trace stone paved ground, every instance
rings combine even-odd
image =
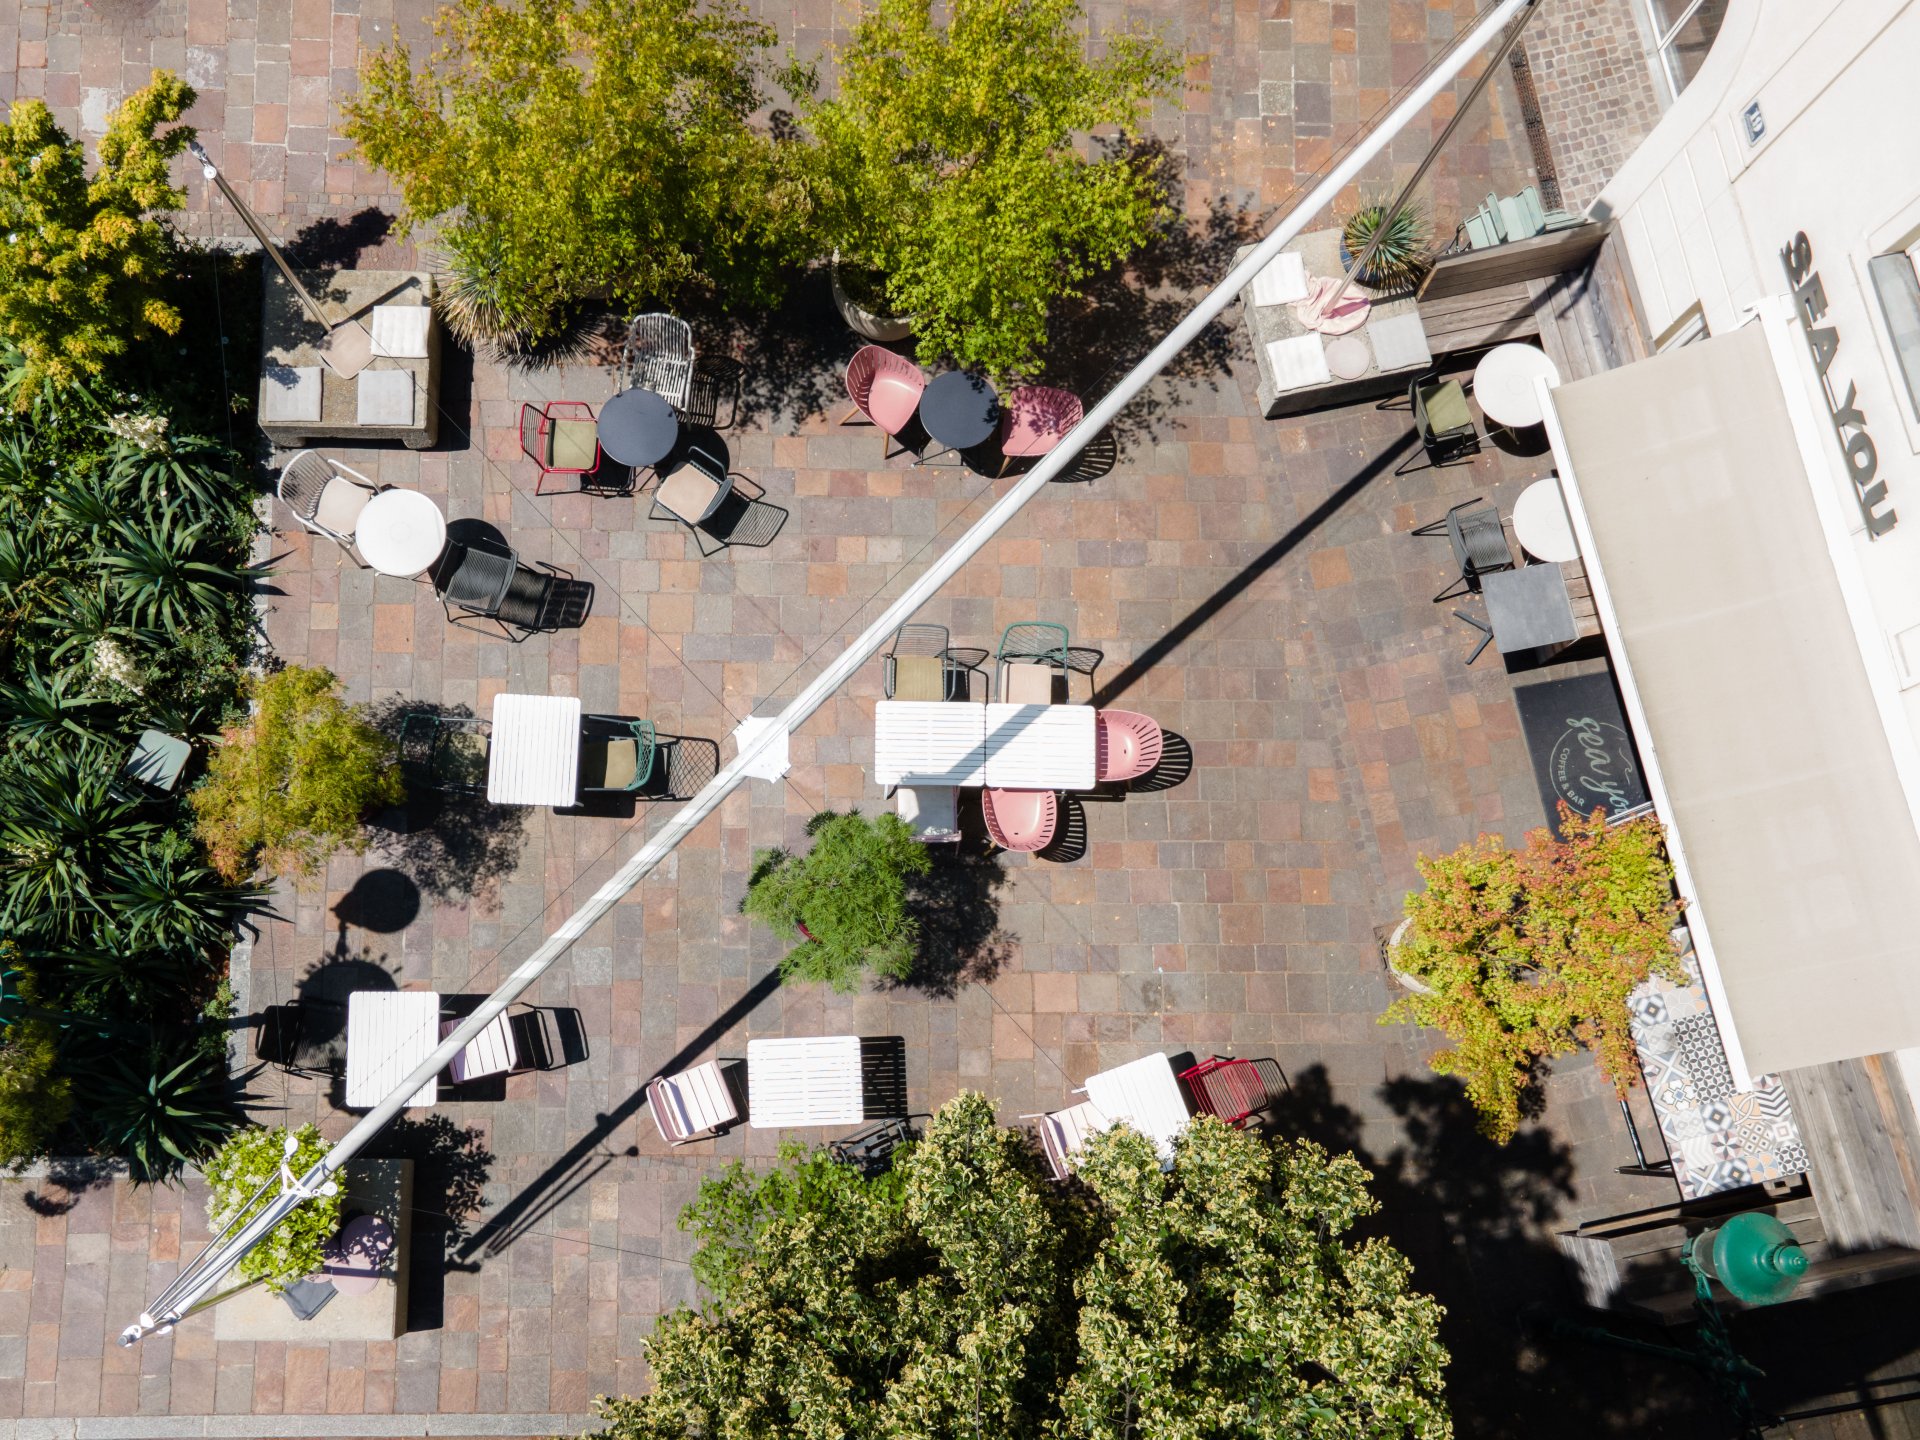
[[[1395,479],[1407,421],[1366,407],[1278,424],[1257,418],[1246,359],[1221,335],[1127,418],[1113,472],[1040,498],[921,616],[984,646],[1012,619],[1048,618],[1102,649],[1101,700],[1147,711],[1191,745],[1193,771],[1173,788],[1085,805],[1086,855],[1071,864],[964,853],[975,896],[942,934],[974,964],[951,983],[841,998],[771,982],[780,945],[734,912],[753,847],[791,841],[820,806],[884,803],[867,778],[877,663],[798,735],[788,782],[740,792],[545,980],[534,999],[579,1014],[589,1056],[560,1071],[512,1078],[501,1101],[448,1103],[381,1142],[422,1161],[421,1236],[409,1333],[392,1345],[219,1343],[204,1319],[124,1352],[109,1339],[204,1236],[200,1193],[14,1181],[0,1210],[0,1416],[42,1417],[251,1415],[255,1434],[348,1433],[365,1416],[518,1415],[527,1434],[574,1424],[594,1392],[640,1385],[639,1343],[656,1313],[691,1294],[674,1215],[718,1162],[768,1155],[779,1137],[742,1130],[713,1145],[669,1153],[639,1103],[647,1076],[762,1035],[853,1032],[902,1038],[913,1107],[925,1111],[967,1085],[995,1094],[1007,1118],[1063,1104],[1086,1073],[1153,1049],[1277,1057],[1291,1079],[1284,1126],[1360,1150],[1378,1173],[1388,1227],[1450,1307],[1456,1393],[1472,1434],[1514,1434],[1579,1409],[1653,1433],[1702,1433],[1623,1371],[1555,1357],[1548,1381],[1509,1323],[1519,1298],[1564,1293],[1544,1235],[1581,1217],[1664,1200],[1672,1188],[1612,1174],[1627,1152],[1616,1111],[1584,1062],[1554,1074],[1545,1122],[1504,1152],[1475,1140],[1453,1087],[1426,1074],[1420,1038],[1373,1023],[1387,996],[1373,932],[1393,918],[1416,856],[1493,827],[1514,835],[1542,819],[1521,747],[1509,679],[1493,661],[1461,665],[1471,637],[1428,599],[1445,579],[1445,546],[1404,532],[1473,494],[1508,502],[1542,464],[1489,452],[1471,466]],[[268,632],[280,656],[335,667],[357,699],[485,708],[500,690],[555,692],[718,742],[752,706],[793,692],[1004,485],[965,471],[883,465],[874,433],[833,427],[832,392],[852,339],[828,324],[816,288],[755,334],[701,336],[709,353],[735,343],[749,367],[748,407],[724,437],[735,465],[792,514],[772,546],[706,559],[629,497],[535,496],[512,431],[521,400],[608,396],[603,367],[455,374],[437,452],[346,451],[369,475],[417,488],[598,587],[584,627],[512,646],[449,627],[426,588],[357,571],[332,546],[282,531]],[[183,67],[204,91],[194,119],[270,223],[313,240],[367,239],[347,218],[391,201],[380,178],[341,160],[333,107],[364,47],[422,30],[419,4],[166,0],[28,1],[0,20],[1,81],[95,134],[111,100],[157,63]],[[392,816],[382,846],[285,900],[250,961],[249,1009],[376,979],[456,993],[486,991],[662,817],[499,811]],[[1177,8],[1093,5],[1100,26],[1149,18],[1211,57],[1161,131],[1189,165],[1188,209],[1273,206],[1448,36],[1470,4],[1190,3]],[[1433,185],[1437,212],[1527,178],[1504,75],[1489,120],[1470,125]],[[338,1134],[350,1120],[315,1083],[273,1072],[260,1083],[273,1102]],[[1169,309],[1116,295],[1101,364],[1167,326]],[[1227,220],[1167,272],[1175,291],[1218,271],[1241,233]],[[829,8],[808,2],[765,12],[805,52],[828,38]],[[194,184],[192,229],[233,233]],[[1404,167],[1425,143],[1410,133],[1394,149]]]

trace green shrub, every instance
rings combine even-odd
[[[362,823],[369,810],[399,803],[405,793],[392,742],[338,695],[336,678],[326,669],[290,666],[248,685],[256,709],[247,722],[226,732],[211,761],[207,778],[191,795],[199,835],[215,870],[231,882],[245,879],[258,859],[281,874],[311,874],[338,849],[362,853],[367,843]]]
[[[297,1179],[322,1158],[329,1147],[316,1127],[308,1123],[292,1133],[297,1145],[290,1159],[285,1152],[286,1128],[249,1127],[235,1132],[202,1167],[209,1189],[207,1216],[215,1235],[231,1224],[251,1220],[279,1192],[283,1165]],[[317,1271],[323,1263],[323,1247],[340,1229],[343,1198],[336,1187],[335,1193],[314,1196],[300,1204],[237,1264],[236,1269],[243,1278],[262,1281],[273,1294],[283,1291],[287,1285]]]
[[[96,1055],[76,1076],[82,1123],[105,1151],[126,1158],[136,1183],[172,1180],[184,1165],[198,1162],[215,1149],[238,1122],[224,1063],[190,1044],[177,1051],[159,1043],[128,1049],[117,1047]]]
[[[1498,836],[1483,836],[1447,856],[1416,861],[1426,887],[1405,897],[1411,932],[1392,952],[1392,964],[1434,992],[1401,997],[1381,1018],[1382,1023],[1410,1022],[1440,1029],[1454,1044],[1429,1060],[1435,1072],[1460,1076],[1490,1138],[1505,1142],[1520,1122],[1520,1100],[1537,1060],[1586,1048],[1595,1052],[1604,1073],[1622,1095],[1637,1081],[1638,1067],[1629,1027],[1628,997],[1653,972],[1677,979],[1683,974],[1669,934],[1680,913],[1659,822],[1650,816],[1609,827],[1602,812],[1581,818],[1562,805],[1562,839],[1544,827],[1528,833],[1525,851],[1509,850]]]
[[[43,1154],[72,1108],[71,1082],[55,1073],[58,1033],[53,1024],[37,1018],[22,1018],[0,1031],[0,1167],[14,1168]],[[20,968],[14,946],[0,946],[0,959],[12,973],[11,984],[23,1004],[36,1005],[39,996],[32,976]]]
[[[60,387],[99,374],[135,345],[178,333],[183,318],[167,292],[176,257],[170,230],[151,213],[178,210],[185,195],[169,182],[169,162],[195,133],[188,127],[161,128],[180,118],[196,99],[193,89],[168,72],[155,70],[148,85],[133,93],[112,112],[98,146],[99,166],[89,178],[84,144],[62,132],[41,100],[18,99],[0,128],[0,206],[10,243],[0,244],[0,334],[17,347],[23,364],[8,367],[14,408],[25,408],[47,383]]]
[[[807,833],[815,842],[803,857],[779,849],[758,851],[741,909],[786,936],[804,927],[805,939],[785,955],[781,972],[790,978],[831,984],[837,991],[853,991],[867,971],[900,980],[912,972],[919,927],[906,908],[906,878],[932,869],[927,852],[897,815],[883,814],[869,820],[853,810],[845,814],[822,812],[808,822]]]
[[[1032,369],[1046,336],[1049,305],[1144,244],[1170,215],[1148,157],[1129,148],[1153,100],[1175,96],[1184,57],[1148,35],[1105,30],[1099,58],[1089,59],[1079,0],[955,0],[937,24],[931,0],[878,0],[860,13],[850,44],[836,53],[838,91],[823,96],[811,69],[794,66],[784,78],[818,144],[806,156],[822,249],[885,277],[884,313],[913,315],[921,360],[932,363],[946,356],[999,373]],[[1078,148],[1089,131],[1103,135],[1090,160]]]

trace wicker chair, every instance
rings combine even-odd
[[[328,537],[347,551],[361,568],[368,568],[360,557],[352,537],[361,512],[375,495],[392,487],[378,485],[363,474],[309,449],[294,455],[282,469],[277,492],[304,530]]]
[[[648,313],[631,319],[622,357],[623,388],[644,388],[659,394],[679,411],[688,405],[693,379],[695,356],[691,330],[687,323],[668,313]]]

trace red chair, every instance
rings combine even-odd
[[[983,793],[982,809],[987,829],[994,843],[1007,850],[1030,852],[1044,848],[1054,837],[1058,819],[1057,797],[1050,791],[1006,790],[985,789]]]
[[[1158,724],[1149,717],[1134,712],[1102,709],[1096,712],[1096,781],[1128,781],[1147,774],[1159,764],[1164,750],[1164,734]]]
[[[1201,1111],[1213,1115],[1230,1124],[1239,1125],[1250,1116],[1264,1109],[1269,1102],[1268,1089],[1256,1063],[1247,1059],[1214,1057],[1180,1073],[1179,1079],[1188,1084]]]
[[[890,439],[898,436],[912,422],[927,384],[925,373],[913,362],[879,345],[867,345],[857,352],[848,365],[845,382],[854,407],[839,423],[846,424],[856,412],[880,429]],[[892,459],[893,452],[883,444],[883,458]]]
[[[1006,462],[1014,458],[1034,457],[1046,454],[1084,417],[1084,407],[1079,397],[1065,390],[1036,386],[1024,386],[1013,389],[1003,406],[999,430],[999,443],[1003,458],[1001,473],[1005,472]]]
[[[588,403],[573,401],[551,401],[539,408],[523,403],[520,420],[520,440],[523,452],[541,468],[535,491],[539,495],[548,475],[585,475],[597,469],[601,458],[594,413]]]

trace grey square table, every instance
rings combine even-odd
[[[1502,654],[1573,642],[1579,636],[1560,564],[1545,563],[1484,575],[1479,582],[1497,648]]]

